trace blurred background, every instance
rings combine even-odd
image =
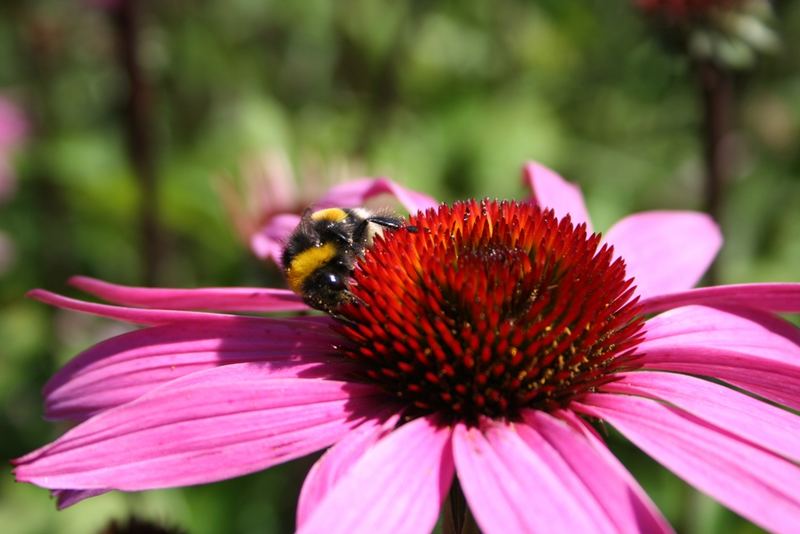
[[[262,196],[271,184],[297,184],[289,203],[297,210],[335,181],[358,176],[385,176],[444,200],[477,197],[523,198],[520,167],[529,158],[542,161],[582,187],[597,229],[604,230],[626,213],[649,209],[703,209],[702,107],[695,65],[683,52],[663,46],[663,33],[628,0],[517,0],[440,2],[357,0],[286,2],[274,0],[139,1],[113,0],[4,0],[0,7],[0,437],[3,460],[19,456],[58,436],[65,428],[42,421],[40,389],[52,372],[75,353],[123,328],[105,320],[61,312],[23,298],[28,288],[41,287],[73,294],[64,284],[71,274],[90,275],[120,283],[185,287],[282,284],[276,270],[249,251],[248,236],[272,209]],[[717,271],[717,282],[800,280],[800,4],[788,1],[776,4],[770,26],[783,44],[732,73],[731,135],[726,136],[728,177],[720,215],[726,240]],[[0,526],[7,533],[98,532],[111,520],[135,515],[192,532],[290,532],[301,481],[314,457],[245,477],[207,486],[133,494],[110,493],[58,513],[46,490],[15,483],[8,467],[0,478]],[[612,446],[680,532],[750,532],[758,530],[688,487],[621,440],[612,439]]]

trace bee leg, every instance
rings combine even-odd
[[[387,228],[396,229],[402,228],[404,226],[404,222],[402,220],[395,217],[379,216],[372,216],[365,219],[364,223],[374,223]]]
[[[374,216],[376,217],[370,217],[366,220],[384,227],[392,229],[405,229],[409,232],[413,233],[417,233],[419,230],[417,226],[405,224],[403,220],[393,217]]]
[[[396,217],[384,216],[370,216],[359,222],[353,233],[353,243],[362,243],[366,241],[368,231],[369,231],[369,224],[375,224],[382,227],[394,230],[404,227],[404,223],[403,220]]]

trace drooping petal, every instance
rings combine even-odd
[[[607,461],[609,454],[603,455],[583,436],[563,422],[544,412],[530,410],[523,413],[524,420],[531,426],[518,425],[517,431],[530,447],[544,458],[559,473],[559,478],[565,485],[570,484],[576,498],[583,504],[584,508],[595,507],[594,514],[601,514],[602,519],[595,521],[595,525],[611,523],[611,530],[619,532],[672,532],[670,525],[623,466],[620,471],[615,464]]]
[[[540,207],[553,209],[556,216],[561,218],[569,214],[574,224],[586,223],[588,232],[592,232],[592,224],[580,188],[576,185],[569,182],[550,169],[536,162],[529,162],[523,169],[523,180],[531,189],[535,200]]]
[[[646,337],[639,347],[641,352],[648,353],[658,350],[667,350],[675,348],[721,349],[730,350],[778,361],[800,363],[800,329],[785,320],[764,311],[738,307],[725,307],[711,308],[703,306],[685,306],[654,317],[647,322]]]
[[[642,358],[645,369],[678,372],[715,378],[775,402],[800,411],[800,370],[798,366],[743,354],[732,351],[713,349],[703,349],[697,350],[682,348],[669,351],[660,351],[647,354]]]
[[[386,420],[374,419],[367,421],[352,431],[327,451],[312,467],[306,477],[299,497],[297,509],[297,528],[302,527],[317,507],[342,478],[361,458],[368,450],[395,427],[399,419],[399,413],[396,413]]]
[[[315,328],[302,319],[275,319],[261,322],[246,321],[224,325],[188,324],[158,326],[123,334],[95,345],[74,358],[53,376],[45,387],[46,418],[81,420],[102,411],[133,400],[161,384],[195,372],[218,366],[246,362],[256,362],[278,374],[301,373],[305,376],[315,376],[321,373],[330,378],[344,375],[350,364],[335,354],[334,346],[341,340],[338,335],[327,329]]]
[[[715,309],[700,307],[684,307],[655,317],[648,321],[646,338],[638,347],[645,369],[683,372],[716,378],[774,401],[796,409],[800,408],[800,352],[797,329],[783,320],[760,311],[737,308]]]
[[[632,395],[638,395],[663,401],[680,408],[699,418],[753,443],[795,461],[800,461],[800,417],[789,412],[712,382],[674,373],[636,372],[619,374],[620,379],[602,387],[603,391]]]
[[[715,258],[723,241],[719,228],[709,216],[695,212],[684,212],[652,211],[631,215],[617,222],[605,235],[606,242],[614,246],[616,253],[626,261],[628,276],[633,276],[640,295],[644,298],[690,289],[697,283]]]
[[[375,532],[428,533],[433,529],[452,480],[454,470],[451,447],[451,429],[428,417],[423,417],[406,424],[385,437],[364,453],[328,494],[300,529],[299,534],[371,533]]]
[[[57,506],[58,510],[62,510],[86,499],[101,495],[112,490],[97,489],[99,490],[80,490],[59,489],[51,491],[52,496],[56,498]]]
[[[777,532],[792,532],[800,523],[800,468],[793,464],[765,450],[734,437],[725,430],[706,423],[680,410],[649,399],[625,395],[589,394],[579,403],[573,403],[573,407],[588,415],[601,418],[611,424],[636,445],[689,483],[765,529]]]
[[[310,309],[303,303],[301,298],[289,290],[269,288],[246,288],[242,287],[222,288],[178,289],[132,287],[114,284],[84,276],[76,276],[69,279],[70,284],[88,293],[115,304],[172,310],[202,310],[256,312],[301,311]]]
[[[362,178],[341,183],[331,188],[324,197],[314,204],[315,208],[336,207],[356,207],[361,206],[370,198],[383,194],[391,194],[412,214],[438,205],[437,201],[427,195],[402,187],[397,183],[386,178]]]
[[[530,447],[517,433],[513,425],[502,423],[490,423],[482,429],[458,423],[453,433],[453,450],[458,477],[472,513],[481,529],[488,534],[514,532],[614,532],[613,527],[606,521],[597,522],[602,516],[593,515],[581,500],[587,490],[575,491],[576,486],[559,478],[564,472],[551,464],[551,460]]]
[[[264,226],[256,233],[252,235],[250,242],[251,249],[258,258],[265,260],[269,259],[279,266],[282,264],[282,255],[285,244],[289,236],[299,223],[301,218],[297,215],[291,214],[280,214],[270,218]]]
[[[614,472],[615,476],[627,484],[627,491],[631,494],[630,498],[633,502],[631,506],[635,507],[637,511],[638,525],[650,525],[657,532],[673,532],[672,528],[648,495],[629,471],[610,450],[597,431],[591,424],[574,412],[568,409],[559,409],[552,414],[569,424],[571,428],[579,433],[594,450],[597,455],[601,458],[605,466]]]
[[[225,479],[256,471],[307,454],[336,442],[353,427],[380,412],[382,395],[375,389],[367,386],[327,380],[298,378],[274,378],[270,372],[257,364],[235,364],[192,374],[168,383],[133,401],[102,413],[80,424],[54,442],[15,461],[17,479],[49,488],[138,490],[198,484]]]
[[[730,305],[752,307],[777,312],[800,312],[800,283],[759,283],[757,284],[745,284],[718,286],[694,289],[676,293],[652,296],[641,301],[643,313],[653,313],[691,304],[712,306],[723,305]]]
[[[237,320],[217,323],[183,323],[155,326],[122,334],[99,343],[67,362],[45,387],[44,392],[48,394],[86,371],[118,364],[127,360],[141,361],[150,357],[171,354],[229,350],[259,352],[273,347],[277,350],[307,350],[315,355],[319,351],[327,351],[341,341],[341,336],[330,329],[330,321],[326,318],[313,318],[259,319],[236,317]]]
[[[203,322],[209,324],[214,323],[221,324],[244,319],[236,315],[189,311],[131,308],[87,302],[67,297],[41,289],[35,289],[28,292],[27,296],[34,299],[57,307],[127,322],[145,325],[152,325],[184,322]],[[258,320],[256,317],[251,320]]]

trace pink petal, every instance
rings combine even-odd
[[[627,489],[631,494],[630,498],[635,502],[631,505],[637,508],[637,524],[645,525],[649,524],[657,532],[673,532],[672,528],[649,497],[626,467],[614,456],[596,430],[585,420],[572,411],[563,409],[555,411],[553,415],[568,423],[572,429],[576,430],[592,447],[597,455],[601,457],[605,466],[613,471],[616,477],[624,481],[627,485]]]
[[[104,412],[80,424],[52,443],[17,460],[16,479],[49,488],[138,490],[189,485],[221,480],[256,471],[307,454],[336,442],[352,428],[381,410],[381,397],[376,389],[362,385],[318,379],[274,378],[269,370],[257,364],[235,364],[192,374],[166,384],[132,402]]]
[[[800,470],[797,466],[761,449],[731,436],[727,431],[706,423],[686,413],[651,400],[638,397],[601,394],[588,394],[581,404],[573,403],[574,407],[586,414],[606,420],[640,448],[686,481],[765,529],[778,532],[792,532],[800,523]]]
[[[267,288],[222,288],[176,289],[134,287],[113,284],[89,277],[76,276],[69,279],[70,284],[88,293],[115,304],[172,310],[201,310],[265,312],[288,311],[301,311],[309,309],[296,294],[288,290]]]
[[[64,490],[58,489],[51,492],[52,496],[56,498],[58,510],[62,510],[86,499],[101,495],[111,490],[72,490],[66,489]]]
[[[138,324],[153,325],[171,323],[202,322],[207,324],[214,323],[218,324],[229,323],[245,319],[235,315],[189,311],[131,308],[86,302],[66,297],[41,289],[35,289],[28,292],[27,296],[36,300],[61,308]],[[249,318],[254,321],[263,320],[256,318]]]
[[[604,385],[603,391],[632,395],[638,395],[660,400],[680,408],[705,421],[728,431],[755,444],[795,461],[800,461],[800,417],[725,387],[703,380],[687,376],[670,373],[637,372],[620,374],[620,380]]]
[[[453,475],[453,462],[451,448],[451,429],[438,423],[428,416],[409,422],[382,439],[366,452],[330,492],[299,530],[300,534],[320,533],[329,534],[341,533],[430,532],[436,523],[440,508],[450,487]]]
[[[313,466],[307,475],[300,494],[297,510],[297,528],[302,527],[317,507],[329,493],[371,447],[393,430],[399,419],[400,414],[396,413],[384,421],[377,419],[367,421],[351,432],[327,451]]]
[[[393,195],[412,214],[438,204],[434,199],[424,194],[405,188],[394,182],[385,178],[372,179],[364,178],[341,183],[331,188],[324,197],[314,204],[315,209],[329,207],[360,207],[370,198],[383,194]],[[299,216],[292,214],[281,214],[271,218],[265,226],[251,238],[251,247],[258,258],[274,260],[277,265],[281,265],[281,258],[284,245],[290,234],[296,227],[300,220]]]
[[[0,96],[0,153],[5,153],[12,149],[17,147],[23,143],[29,134],[30,126],[29,121],[21,107],[11,100],[1,95]]]
[[[569,182],[550,169],[536,162],[530,162],[523,168],[523,180],[531,189],[535,200],[540,207],[553,209],[556,216],[561,218],[569,214],[574,224],[586,223],[588,232],[592,233],[592,224],[584,202],[584,198],[579,187]]]
[[[600,454],[586,438],[563,422],[543,412],[530,410],[523,413],[524,420],[531,426],[518,425],[517,430],[522,439],[558,472],[558,477],[565,485],[570,484],[574,496],[586,510],[597,516],[595,526],[611,523],[611,530],[619,532],[673,532],[669,524],[626,470],[615,461],[608,463],[609,454]]]
[[[291,211],[299,202],[298,184],[288,157],[285,152],[278,150],[267,150],[246,163],[243,169],[242,177],[244,181],[245,204],[258,214],[265,215]]]
[[[608,451],[608,447],[599,433],[593,426],[579,416],[574,412],[568,409],[556,409],[552,414],[570,425],[573,429],[577,431],[589,441],[594,446],[597,451]]]
[[[391,194],[412,214],[438,205],[437,201],[427,195],[405,188],[386,178],[361,178],[363,179],[352,180],[336,185],[329,190],[324,197],[314,204],[315,208],[336,207],[356,207],[361,206],[370,198],[383,194]]]
[[[672,371],[716,378],[770,400],[800,411],[800,370],[798,366],[730,351],[715,349],[677,349],[672,351],[659,351],[658,353],[646,354],[642,360],[646,369],[655,370]]]
[[[713,377],[790,407],[800,408],[800,357],[797,329],[778,318],[757,310],[735,309],[714,309],[702,307],[687,307],[671,311],[648,320],[646,338],[638,347],[645,369],[673,371]]]
[[[517,432],[516,428],[523,424],[487,423],[483,431],[475,427],[468,427],[460,423],[456,426],[453,436],[453,449],[458,477],[472,513],[481,529],[487,533],[528,532],[614,532],[612,525],[587,509],[580,498],[586,494],[585,487],[576,492],[576,485],[560,478],[566,471],[553,465],[551,459],[530,447]]]
[[[689,289],[697,283],[710,265],[721,247],[722,239],[718,226],[708,215],[694,212],[682,212],[652,211],[629,216],[616,223],[606,234],[606,241],[614,247],[617,254],[626,261],[628,276],[633,276],[640,295],[644,298]]]
[[[711,306],[722,305],[732,305],[752,307],[777,312],[800,312],[800,283],[763,283],[759,284],[749,284],[731,285],[700,288],[672,294],[654,296],[642,300],[643,313],[653,313],[691,304],[695,304]]]
[[[669,350],[677,348],[720,349],[730,350],[778,361],[800,363],[800,329],[788,322],[769,313],[754,309],[727,307],[711,308],[700,306],[688,306],[672,310],[651,319],[647,322],[646,339],[638,346],[641,352],[651,354],[656,351]]]
[[[84,419],[96,413],[133,400],[157,386],[191,373],[223,365],[246,362],[259,362],[274,373],[284,375],[302,373],[307,376],[323,374],[327,377],[341,376],[353,365],[337,355],[335,347],[342,339],[334,332],[311,327],[304,320],[284,319],[272,319],[255,324],[251,321],[223,325],[189,324],[157,326],[120,335],[94,346],[70,361],[45,385],[46,416],[51,419]]]
[[[250,244],[252,250],[256,256],[261,259],[274,261],[278,266],[282,266],[282,254],[285,243],[289,236],[299,223],[301,218],[297,215],[291,214],[282,214],[271,217],[268,221],[259,231],[252,236]]]

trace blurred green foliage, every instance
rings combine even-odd
[[[237,236],[219,199],[213,180],[239,172],[242,163],[272,149],[288,154],[300,179],[312,169],[352,161],[370,175],[385,175],[444,200],[473,196],[522,197],[519,169],[526,159],[539,159],[582,186],[597,227],[603,230],[626,213],[647,209],[697,209],[701,204],[701,163],[697,140],[699,115],[688,63],[660,48],[649,28],[625,0],[588,0],[397,2],[361,0],[286,2],[271,0],[142,2],[140,55],[152,90],[153,124],[148,136],[156,151],[162,248],[159,284],[169,286],[280,284],[275,272],[253,258]],[[79,273],[133,285],[143,280],[138,214],[140,192],[128,159],[124,136],[126,81],[115,52],[115,30],[108,12],[83,2],[5,0],[0,6],[0,91],[22,103],[33,124],[32,138],[15,160],[19,182],[16,196],[0,209],[0,228],[16,242],[16,260],[0,286],[0,382],[2,458],[13,458],[47,442],[65,429],[42,421],[39,389],[57,366],[82,349],[120,329],[109,322],[56,311],[22,298],[34,286],[63,291],[67,276]],[[797,280],[800,258],[800,55],[800,5],[779,2],[776,28],[784,41],[783,51],[763,59],[754,71],[737,79],[736,155],[723,224],[726,240],[720,267],[722,282]],[[45,490],[14,483],[7,469],[0,479],[0,524],[6,533],[95,532],[110,519],[135,513],[197,532],[284,532],[291,529],[297,493],[310,458],[264,472],[209,486],[131,495],[112,493],[57,513]],[[683,532],[750,532],[756,529],[688,487],[622,440],[611,439],[616,450],[673,523]]]

